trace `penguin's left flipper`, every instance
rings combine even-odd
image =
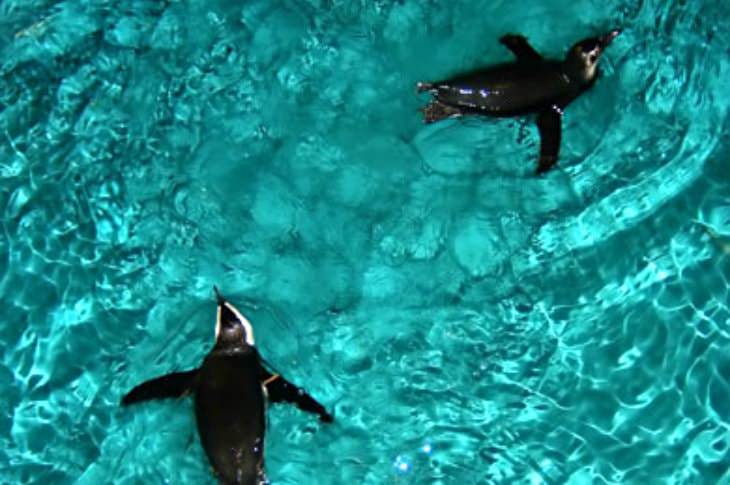
[[[141,384],[135,387],[121,399],[121,405],[125,406],[139,402],[153,399],[176,398],[181,397],[189,393],[194,389],[197,382],[198,368],[190,371],[173,373],[152,379]]]
[[[553,106],[554,107],[540,113],[537,118],[537,124],[541,140],[540,151],[540,156],[537,169],[537,174],[542,174],[548,171],[557,163],[561,139],[561,133],[562,111],[559,107]]]
[[[543,60],[542,56],[532,47],[524,36],[512,34],[508,34],[503,36],[499,39],[500,43],[506,47],[517,57],[518,61],[529,62],[538,62]]]
[[[321,421],[328,423],[333,422],[333,418],[322,405],[304,391],[288,381],[278,374],[272,374],[264,369],[263,382],[268,395],[268,399],[272,402],[286,402],[295,404],[301,410],[318,415]]]

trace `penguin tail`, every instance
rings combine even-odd
[[[416,86],[417,90],[417,93],[422,93],[426,91],[431,91],[435,88],[433,83],[422,82],[418,82]]]
[[[433,123],[445,119],[459,117],[463,115],[463,112],[457,108],[450,106],[438,101],[433,101],[421,109],[425,123]]]

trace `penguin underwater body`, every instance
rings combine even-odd
[[[183,397],[191,393],[194,397],[197,426],[203,448],[220,482],[226,485],[261,485],[266,483],[264,472],[264,437],[266,421],[265,413],[267,402],[288,402],[296,404],[302,410],[316,414],[324,422],[332,422],[333,418],[324,407],[303,391],[280,376],[267,370],[255,346],[252,326],[238,310],[221,296],[215,287],[217,299],[216,342],[200,367],[189,371],[171,373],[145,382],[135,387],[122,398],[121,404],[125,406],[146,400]]]
[[[572,46],[564,61],[547,60],[532,48],[525,37],[518,35],[506,35],[499,39],[517,58],[516,62],[502,64],[460,75],[444,81],[417,84],[418,93],[427,91],[435,98],[423,110],[424,122],[431,123],[442,119],[471,115],[483,115],[495,117],[506,117],[536,114],[541,143],[537,174],[544,173],[557,163],[561,137],[561,121],[564,108],[580,95],[592,87],[598,76],[597,62],[604,50],[621,31],[617,29],[602,36],[585,39]]]

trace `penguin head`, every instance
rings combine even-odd
[[[600,56],[610,43],[621,33],[621,29],[615,29],[602,36],[588,38],[580,41],[572,46],[567,56],[566,61],[571,77],[576,78],[584,83],[590,83],[595,80],[597,73],[597,66]]]
[[[229,302],[219,293],[218,289],[214,286],[217,302],[217,314],[215,331],[216,347],[230,349],[250,347],[254,347],[254,335],[251,323]]]

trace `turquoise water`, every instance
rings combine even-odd
[[[335,411],[337,422],[329,427],[285,405],[272,407],[267,438],[267,471],[273,484],[420,484],[443,485],[672,484],[727,485],[730,481],[730,133],[728,119],[730,64],[730,4],[714,0],[521,2],[471,1],[79,1],[6,0],[0,3],[0,205],[0,301],[0,482],[44,484],[214,483],[198,440],[190,401],[155,403],[122,410],[116,405],[124,392],[144,379],[197,365],[213,341],[214,283],[251,317],[262,354],[286,375]],[[533,175],[538,139],[533,124],[522,120],[459,120],[423,126],[414,82],[511,58],[495,39],[507,32],[522,32],[545,55],[561,56],[573,41],[619,26],[625,29],[602,60],[603,75],[594,89],[567,108],[559,169],[540,179]]]

